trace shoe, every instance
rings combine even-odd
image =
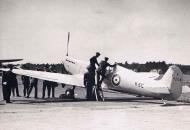
[[[19,95],[17,95],[17,97],[22,97]]]
[[[6,101],[6,103],[13,103],[10,101]]]

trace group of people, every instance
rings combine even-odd
[[[30,94],[33,88],[35,89],[34,94],[34,98],[38,98],[38,86],[37,88],[38,83],[38,79],[36,78],[31,78],[31,81],[30,78],[31,77],[25,76],[20,77],[22,78],[22,80],[24,87],[23,91],[24,97],[25,95],[28,99],[30,96]],[[42,98],[45,98],[45,93],[47,89],[47,94],[49,99],[50,97],[50,95],[52,91],[52,96],[54,99],[55,95],[55,87],[59,86],[58,85],[58,84],[59,83],[55,82],[44,80],[43,83],[42,94]],[[49,68],[47,67],[44,68],[44,71],[49,72],[54,72],[54,73],[56,72],[52,69],[51,65]],[[36,71],[39,71],[39,69],[36,69]]]
[[[10,70],[6,72],[4,71],[3,70],[2,81],[3,98],[7,103],[11,103],[10,98],[11,94],[11,90],[13,95],[14,97],[15,95],[15,91],[16,89],[16,93],[17,97],[20,97],[18,86],[18,82],[16,76],[17,75],[12,72],[13,68],[13,66],[11,65],[9,65]],[[29,98],[31,93],[34,87],[34,98],[38,98],[38,80],[37,78],[33,78],[26,76],[22,75],[24,76],[21,76],[22,82],[24,87],[23,90],[23,96],[27,98]],[[47,88],[47,93],[49,99],[52,91],[52,97],[55,97],[55,87],[59,86],[58,85],[56,82],[48,81],[44,80],[43,82],[42,97],[43,98],[45,98],[45,93]],[[50,72],[56,72],[51,68],[52,67],[48,68],[46,66],[45,71]],[[27,69],[26,65],[25,67],[24,65],[23,69]],[[40,69],[36,69],[37,71]]]
[[[38,79],[34,78],[31,78],[27,76],[21,76],[22,82],[24,87],[23,92],[23,96],[29,98],[32,90],[34,87],[34,92],[35,90],[34,94],[34,98],[38,98],[38,86],[37,88],[38,83]]]
[[[99,51],[98,53],[97,51],[96,55],[90,58],[90,64],[87,68],[88,71],[84,74],[84,86],[85,86],[87,91],[85,92],[87,93],[86,96],[87,100],[94,100],[96,95],[94,94],[96,93],[98,97],[99,99],[100,97],[99,92],[102,91],[101,87],[102,83],[106,76],[106,68],[109,67],[113,67],[117,64],[111,65],[108,63],[109,58],[107,57],[99,63],[98,63],[97,59],[100,55]],[[97,65],[97,69],[96,67]]]
[[[59,83],[55,82],[44,80],[43,82],[42,97],[43,98],[45,98],[45,92],[47,88],[47,90],[48,94],[47,92],[48,98],[50,98],[50,94],[52,91],[52,96],[54,99],[55,95],[55,87],[59,86],[58,85],[58,84]],[[48,67],[44,68],[46,72],[54,72],[54,73],[56,72],[52,69],[51,65],[48,69]]]

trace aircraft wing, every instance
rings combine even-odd
[[[24,59],[2,59],[1,58],[0,63],[7,62],[11,62],[20,61]]]
[[[71,75],[56,73],[47,72],[39,71],[28,70],[18,69],[13,69],[13,73],[20,75],[23,75],[31,77],[40,79],[45,80],[61,83],[74,86],[73,85],[77,86],[84,87],[83,82],[83,75]],[[8,71],[10,69],[2,69],[4,68],[0,69],[0,70],[4,71]]]

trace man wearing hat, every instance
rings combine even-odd
[[[115,67],[116,65],[117,64],[111,65],[108,63],[109,58],[107,57],[104,58],[106,59],[101,61],[99,66],[97,70],[97,86],[100,88],[103,81],[106,75],[106,69],[108,66],[111,67]],[[101,76],[101,80],[100,78]]]
[[[84,85],[86,88],[86,96],[87,100],[92,100],[93,98],[92,90],[94,85],[95,85],[94,78],[94,71],[93,73],[94,70],[90,67],[92,66],[88,66],[87,69],[88,70],[84,75]]]
[[[95,82],[95,77],[96,65],[99,66],[99,64],[97,60],[97,59],[100,55],[100,53],[98,52],[96,52],[96,55],[91,58],[90,59],[90,64],[91,74],[92,74],[94,78],[93,79],[94,84]]]
[[[96,55],[91,58],[90,59],[90,67],[91,65],[92,69],[96,69],[96,65],[100,66],[99,65],[99,62],[98,64],[97,59],[100,55],[100,53],[98,52],[96,52]]]
[[[11,69],[10,70],[4,73],[2,81],[3,87],[3,96],[5,101],[6,99],[6,103],[12,103],[10,101],[11,89],[14,85],[14,81],[15,75],[12,71],[13,67],[13,65],[12,65],[7,66]]]

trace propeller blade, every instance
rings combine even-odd
[[[67,52],[66,56],[68,56],[68,49],[70,37],[70,32],[68,32],[68,36],[67,45]]]

